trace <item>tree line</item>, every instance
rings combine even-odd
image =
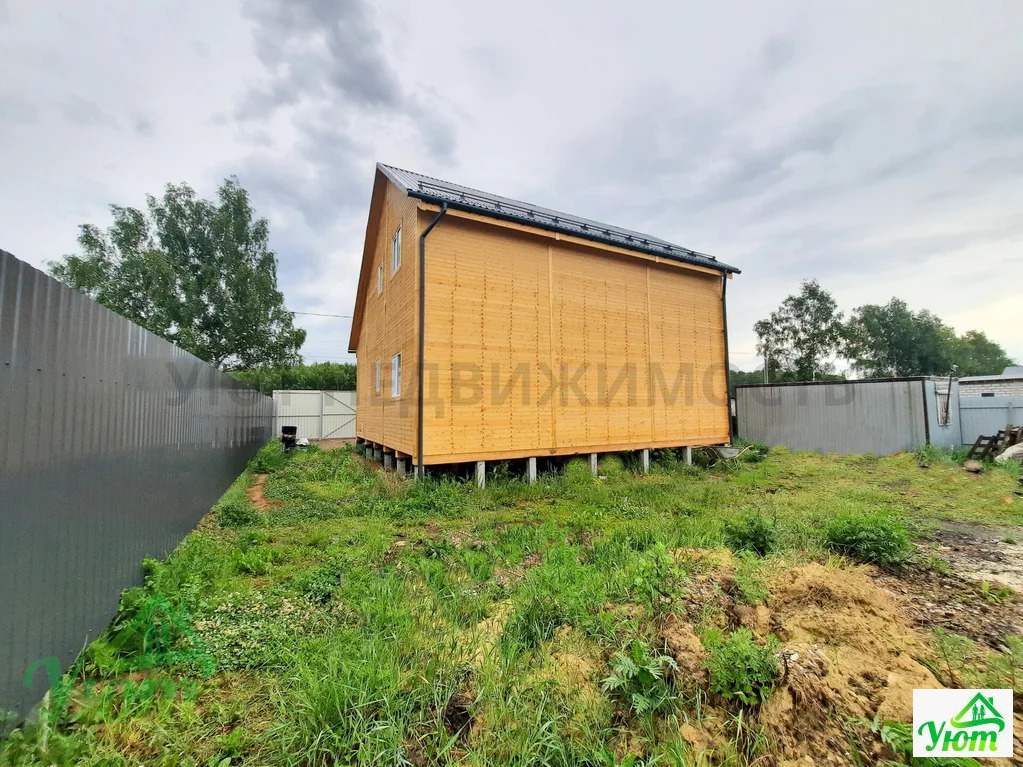
[[[299,364],[286,367],[271,367],[261,366],[248,369],[230,371],[230,374],[247,385],[265,394],[270,394],[275,390],[309,390],[354,391],[356,387],[356,365],[351,363],[322,362],[311,364]]]
[[[104,230],[90,223],[79,227],[79,252],[49,263],[51,274],[118,313],[259,390],[288,389],[354,390],[357,372],[354,364],[330,363],[303,364],[300,352],[307,332],[296,327],[277,284],[277,256],[269,247],[268,220],[256,217],[246,192],[232,176],[221,183],[215,201],[201,199],[188,184],[167,184],[162,197],[147,196],[145,209],[111,205],[112,223]],[[898,297],[884,305],[860,305],[846,319],[831,294],[815,280],[808,280],[774,312],[754,325],[758,353],[765,358],[770,381],[818,380],[837,377],[833,357],[845,357],[860,377],[889,377],[948,374],[955,365],[959,376],[1000,373],[1013,360],[982,332],[972,330],[960,335],[929,310],[913,311]],[[764,373],[732,373],[733,384],[762,382]]]
[[[801,282],[799,292],[786,298],[777,310],[753,325],[757,340],[757,352],[765,359],[769,381],[809,381],[843,377],[835,374],[834,357],[844,357],[859,376],[869,378],[948,375],[955,368],[956,376],[995,375],[1013,363],[1003,348],[980,331],[971,330],[959,335],[936,315],[927,310],[912,311],[902,299],[893,296],[885,305],[869,304],[858,307],[846,318],[832,295],[815,280]],[[763,383],[764,372],[733,374],[734,383]]]

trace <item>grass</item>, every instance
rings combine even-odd
[[[680,549],[735,549],[734,599],[748,606],[771,602],[766,574],[777,561],[828,560],[832,552],[884,564],[906,559],[905,538],[940,519],[1023,526],[1023,502],[1006,503],[1019,472],[1014,466],[969,476],[942,455],[826,456],[755,449],[733,465],[694,469],[669,450],[655,455],[651,475],[635,475],[628,456],[605,456],[597,480],[581,458],[532,485],[505,471],[482,488],[441,477],[414,484],[374,471],[351,449],[283,454],[273,443],[264,449],[208,516],[165,562],[145,562],[146,586],[126,592],[111,630],[85,652],[63,709],[44,711],[40,722],[15,733],[0,751],[0,765],[371,765],[386,764],[541,765],[696,764],[700,754],[678,734],[683,723],[699,722],[713,703],[723,738],[715,764],[747,764],[771,748],[756,722],[756,707],[769,697],[777,668],[772,645],[741,629],[704,632],[710,687],[702,688],[677,671],[658,632],[662,623],[696,597],[688,562],[674,555]],[[938,671],[970,682],[1020,676],[1017,644],[1001,670],[980,663],[977,649],[939,636]],[[267,509],[255,509],[245,494],[256,472],[269,473],[264,485]],[[123,690],[145,684],[148,693],[125,697]],[[151,618],[170,611],[180,622]]]

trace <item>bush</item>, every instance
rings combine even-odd
[[[239,499],[230,499],[217,504],[214,509],[219,526],[226,529],[250,526],[258,523],[261,515],[247,500]]]
[[[567,482],[571,484],[587,484],[592,482],[594,478],[587,460],[580,457],[574,457],[564,464],[564,477]]]
[[[456,516],[468,511],[470,486],[455,481],[440,479],[432,479],[417,482],[409,486],[402,495],[393,502],[380,501],[385,508],[383,513],[395,519],[418,519]]]
[[[894,516],[883,514],[844,514],[829,520],[824,533],[824,541],[827,548],[834,552],[851,558],[859,562],[887,567],[902,565],[909,557],[913,549],[905,526]]]
[[[255,473],[271,473],[284,467],[289,461],[289,454],[284,452],[282,443],[278,439],[274,439],[263,446],[249,464],[249,469]]]
[[[747,513],[737,519],[725,521],[723,530],[726,543],[732,549],[736,551],[751,551],[763,557],[775,549],[777,536],[775,524],[759,513]]]
[[[553,596],[541,594],[533,594],[524,602],[518,605],[505,625],[501,638],[502,649],[508,657],[516,657],[519,653],[531,650],[551,637],[555,631],[564,621],[564,609]]]
[[[711,632],[705,641],[710,653],[705,665],[709,673],[711,690],[727,699],[736,700],[745,705],[756,705],[765,701],[771,693],[779,668],[775,655],[778,647],[777,640],[771,635],[764,647],[755,643],[751,630],[740,628],[726,638],[718,631]]]
[[[625,474],[625,468],[623,460],[616,454],[607,454],[601,457],[599,464],[599,474],[611,478],[620,477]]]
[[[749,441],[740,439],[736,439],[733,444],[742,450],[740,460],[747,463],[757,463],[761,462],[767,457],[769,450],[768,445],[761,441]]]
[[[624,704],[642,718],[667,708],[675,697],[674,687],[671,672],[679,670],[674,659],[668,656],[654,653],[646,643],[634,639],[626,651],[617,653],[609,663],[613,674],[601,683],[603,691],[620,698]]]

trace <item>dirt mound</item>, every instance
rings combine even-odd
[[[680,676],[686,681],[701,685],[707,681],[707,673],[704,663],[708,654],[692,625],[673,614],[669,614],[662,623],[659,630],[659,635],[664,642],[667,649],[677,662]]]
[[[908,626],[898,601],[878,588],[863,569],[838,569],[812,564],[786,571],[771,583],[772,599],[769,621],[773,633],[784,643],[780,657],[784,669],[778,687],[760,712],[760,719],[783,759],[796,761],[811,758],[815,764],[852,765],[844,726],[850,718],[871,719],[876,716],[901,722],[912,722],[912,690],[941,688],[940,683],[919,660],[931,654],[921,638]]]

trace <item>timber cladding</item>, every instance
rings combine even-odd
[[[719,444],[729,442],[723,272],[463,210],[448,209],[425,240],[423,449],[422,464],[434,464],[672,446]],[[356,434],[366,440],[416,458],[418,320],[418,237],[441,211],[438,205],[415,199],[378,172],[352,336],[360,367]],[[402,265],[394,279],[388,281],[393,232],[399,224],[404,228]],[[402,353],[401,396],[392,397],[392,355]],[[385,262],[384,289],[376,293],[379,263]],[[382,387],[376,390],[376,361],[381,360]]]

